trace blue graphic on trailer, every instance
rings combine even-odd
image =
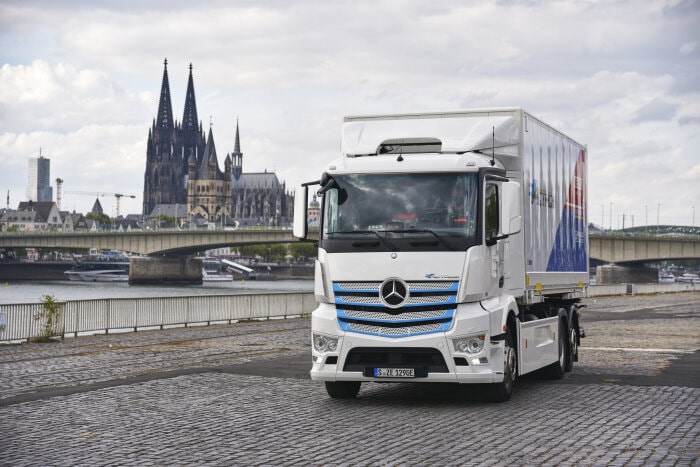
[[[567,200],[563,208],[562,216],[557,231],[554,244],[550,254],[546,270],[554,272],[583,272],[587,271],[586,253],[587,249],[586,241],[585,188],[585,151],[581,150],[569,188]]]

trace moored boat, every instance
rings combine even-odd
[[[93,261],[88,261],[77,264],[73,269],[64,272],[71,281],[98,282],[113,282],[128,281],[129,277],[129,262]]]
[[[681,282],[694,284],[695,283],[700,283],[700,276],[697,275],[699,274],[688,273],[684,273],[684,274],[675,278],[676,282]]]
[[[128,281],[128,271],[121,269],[117,269],[115,270],[78,271],[70,270],[65,272],[65,273],[71,281],[98,282],[109,282]]]

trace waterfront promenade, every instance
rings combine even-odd
[[[468,386],[404,384],[365,384],[356,401],[329,400],[322,385],[308,380],[310,324],[309,318],[243,322],[232,324],[70,338],[58,343],[0,346],[1,465],[577,465],[697,465],[700,442],[700,292],[649,296],[586,298],[583,321],[588,338],[582,339],[581,360],[560,382],[530,377],[522,379],[509,403],[488,403],[488,391]]]

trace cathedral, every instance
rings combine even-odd
[[[182,122],[173,119],[167,64],[165,60],[158,110],[148,134],[143,204],[143,214],[153,216],[154,212],[165,213],[174,211],[179,218],[180,207],[187,207],[186,220],[198,219],[210,223],[250,225],[285,225],[291,223],[293,216],[293,195],[287,192],[285,182],[281,183],[274,172],[244,173],[238,123],[236,122],[234,149],[224,157],[223,172],[220,167],[211,126],[206,135],[197,114],[191,63]]]

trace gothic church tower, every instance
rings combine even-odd
[[[250,225],[287,225],[293,217],[293,194],[289,193],[284,182],[280,182],[274,172],[244,173],[238,121],[236,125],[234,149],[225,156],[223,172],[219,166],[211,127],[206,137],[198,118],[191,63],[190,67],[182,122],[174,122],[168,76],[167,63],[165,59],[158,112],[148,133],[146,167],[144,179],[143,215],[150,215],[158,204],[169,206],[171,212],[180,210],[178,206],[187,206],[187,217],[195,222],[199,219],[212,223]]]
[[[187,194],[188,166],[190,160],[200,161],[205,147],[205,138],[197,114],[191,63],[190,66],[188,84],[182,124],[174,121],[172,107],[166,58],[164,68],[157,115],[148,134],[146,167],[144,181],[143,215],[148,215],[159,204],[187,204]]]

